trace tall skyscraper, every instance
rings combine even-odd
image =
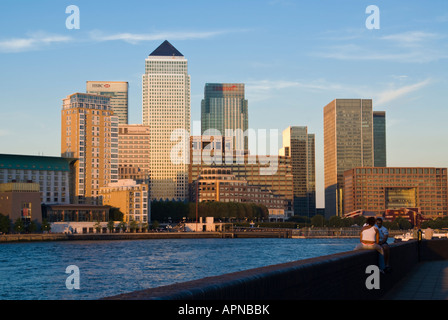
[[[226,129],[231,130],[230,135],[234,137],[234,146],[235,150],[248,150],[248,137],[243,135],[248,128],[248,102],[245,98],[245,93],[244,84],[232,83],[206,83],[204,91],[204,98],[201,103],[201,134],[209,135],[214,134],[211,130],[215,129],[223,136],[230,136],[226,133]]]
[[[282,156],[286,156],[291,158],[292,173],[293,177],[294,209],[294,215],[298,215],[302,216],[311,217],[316,214],[316,193],[315,170],[315,134],[309,134],[306,126],[290,126],[283,131],[283,146],[279,153]]]
[[[324,107],[324,166],[325,188],[325,214],[327,218],[333,215],[343,216],[343,173],[347,170],[357,167],[368,166],[373,166],[374,161],[373,138],[373,126],[372,103],[372,99],[335,99]]]
[[[143,124],[150,127],[150,171],[151,199],[163,199],[186,200],[188,196],[188,159],[190,124],[190,77],[188,73],[188,66],[187,59],[173,46],[167,41],[165,41],[145,59],[145,73],[142,78],[143,83],[142,102]]]
[[[374,167],[386,167],[387,160],[386,153],[386,126],[385,111],[373,111],[373,120],[374,142]]]
[[[80,159],[74,164],[73,180],[74,186],[72,190],[74,198],[72,202],[78,204],[99,204],[98,192],[100,188],[118,180],[118,118],[114,115],[110,105],[110,97],[93,94],[81,93],[74,93],[63,99],[63,105],[61,115],[61,157]]]
[[[102,95],[110,97],[111,108],[115,116],[117,116],[119,120],[119,124],[128,124],[128,82],[118,81],[86,81],[86,92],[89,93]]]

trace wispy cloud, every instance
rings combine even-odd
[[[340,60],[357,61],[381,61],[407,63],[426,63],[448,58],[447,49],[446,36],[441,34],[421,31],[414,31],[392,34],[376,37],[365,34],[361,37],[361,33],[355,33],[348,31],[329,40],[333,40],[335,44],[327,46],[318,52],[312,54],[325,58]]]
[[[403,33],[393,34],[381,37],[380,39],[385,40],[389,40],[394,42],[397,44],[404,46],[418,46],[425,42],[444,38],[444,36],[439,34],[419,31],[412,31]]]
[[[79,35],[75,38],[65,35],[49,34],[41,31],[21,37],[5,39],[0,39],[0,52],[7,53],[25,52],[50,47],[50,45],[58,43],[77,42],[88,42],[123,41],[132,44],[137,44],[141,42],[163,40],[167,39],[174,40],[208,39],[216,36],[233,32],[242,32],[245,30],[227,30],[205,31],[179,31],[144,33],[131,33],[125,32],[121,33],[107,34],[99,30],[95,30],[83,35]]]
[[[128,43],[135,44],[146,41],[164,40],[168,39],[173,40],[180,40],[201,39],[210,38],[219,35],[231,32],[230,30],[213,31],[195,32],[187,32],[183,31],[177,32],[166,32],[144,33],[117,33],[108,35],[103,33],[104,32],[97,30],[90,32],[90,38],[95,41],[124,41]]]
[[[58,35],[52,34],[48,34],[44,32],[39,32],[30,34],[26,37],[20,38],[12,38],[8,39],[0,40],[0,52],[21,52],[35,50],[55,43],[68,42],[72,40],[72,38],[68,36]]]
[[[404,96],[421,89],[431,83],[432,81],[431,79],[427,79],[417,83],[396,88],[392,89],[388,89],[379,93],[376,98],[375,103],[379,105],[383,105],[392,101],[396,99]]]

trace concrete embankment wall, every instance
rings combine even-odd
[[[155,239],[189,239],[193,238],[197,239],[208,238],[286,238],[290,237],[290,233],[286,231],[284,232],[270,232],[234,232],[230,233],[214,232],[162,232],[134,233],[130,232],[120,233],[96,233],[74,234],[53,233],[49,234],[12,234],[0,235],[0,243],[5,242],[45,241],[80,240],[86,240],[90,241],[97,240],[132,240]]]
[[[420,243],[414,240],[406,242],[391,244],[391,265],[394,270],[390,273],[380,275],[380,289],[367,289],[366,280],[372,274],[365,271],[369,265],[377,265],[379,254],[375,251],[353,251],[315,258],[259,268],[181,283],[124,294],[106,298],[107,299],[141,299],[174,300],[248,300],[313,299],[323,300],[334,299],[353,299],[357,300],[374,299],[380,299],[411,270],[417,265],[420,259],[443,259],[448,258],[448,240],[424,240]]]

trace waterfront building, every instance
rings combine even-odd
[[[150,179],[151,199],[164,199],[184,201],[188,199],[188,142],[190,131],[190,77],[188,73],[188,66],[187,59],[173,46],[168,41],[164,41],[161,45],[152,52],[145,60],[145,73],[142,78],[143,83],[142,94],[142,112],[143,124],[150,127],[149,137],[150,165]]]
[[[269,219],[282,220],[286,218],[285,213],[287,210],[287,202],[285,198],[274,194],[271,190],[264,186],[250,185],[247,180],[237,177],[233,174],[231,169],[212,167],[202,168],[199,177],[193,183],[194,187],[191,191],[192,198],[199,202],[228,202],[253,203],[266,206],[269,212]]]
[[[80,234],[91,233],[104,233],[108,232],[107,227],[108,227],[110,208],[109,206],[82,204],[67,204],[63,205],[59,204],[42,205],[42,217],[50,223],[51,231],[53,233],[76,233]],[[114,222],[114,226],[118,226],[118,222]]]
[[[344,213],[343,204],[343,173],[347,170],[357,167],[374,165],[373,130],[372,99],[335,99],[324,107],[324,167],[325,189],[325,214],[327,218],[334,215],[340,216]]]
[[[293,205],[293,177],[290,157],[273,155],[268,156],[250,155],[240,150],[234,150],[232,146],[233,142],[231,137],[215,136],[191,136],[190,141],[189,182],[191,192],[194,192],[194,181],[198,179],[202,169],[207,167],[229,169],[237,179],[244,179],[248,185],[262,187],[268,189],[274,194],[286,200],[285,217],[288,218],[294,214]],[[195,201],[195,196],[190,196],[190,201]]]
[[[128,82],[122,81],[86,81],[86,92],[88,93],[97,94],[110,97],[111,108],[114,113],[114,115],[118,117],[119,124],[128,124],[128,90],[129,86]]]
[[[98,193],[100,188],[118,180],[118,119],[113,113],[110,106],[110,97],[92,94],[80,93],[73,93],[63,100],[63,107],[61,113],[61,153],[62,157],[79,159],[74,165],[73,176],[73,196],[70,203],[79,204],[98,204]]]
[[[293,179],[294,207],[294,214],[302,216],[311,217],[316,214],[316,193],[315,170],[315,134],[309,134],[307,126],[290,126],[283,131],[283,146],[278,153],[282,156],[290,157]]]
[[[373,111],[373,124],[374,146],[374,167],[387,167],[386,146],[386,119],[384,111]]]
[[[344,212],[345,214],[358,210],[364,210],[375,213],[377,215],[382,215],[388,210],[399,210],[403,208],[418,208],[423,216],[433,218],[446,216],[448,203],[447,198],[447,168],[420,167],[372,167],[357,167],[344,172]]]
[[[146,184],[137,184],[133,179],[124,179],[115,183],[111,183],[106,187],[101,187],[99,193],[102,199],[102,205],[106,205],[117,208],[124,214],[123,221],[127,223],[134,221],[145,223],[150,222],[150,215],[149,191],[149,186]]]
[[[11,154],[0,154],[0,183],[37,183],[39,187],[40,203],[47,204],[55,203],[62,204],[69,204],[71,195],[73,192],[71,180],[72,178],[71,173],[77,160],[73,158],[69,158],[49,156],[19,155]]]
[[[233,144],[236,149],[248,150],[248,136],[243,134],[248,130],[248,102],[245,98],[245,91],[244,84],[238,83],[206,83],[204,90],[204,98],[201,103],[201,135],[209,135],[215,131],[220,135],[233,137]]]
[[[119,124],[118,129],[119,129],[118,134],[119,142],[118,146],[119,152],[118,160],[119,168],[119,179],[132,179],[140,183],[144,182],[149,183],[150,162],[149,145],[150,136],[149,135],[149,126],[145,126],[140,124],[132,124],[128,125],[124,124]]]
[[[26,227],[32,220],[38,223],[42,223],[41,202],[41,198],[40,187],[38,183],[26,182],[11,182],[9,183],[0,183],[0,213],[9,217],[13,224],[18,219],[22,219]]]

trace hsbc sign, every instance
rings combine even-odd
[[[92,84],[92,86],[91,84],[92,88],[104,88],[102,87],[106,88],[110,88],[110,84]]]

